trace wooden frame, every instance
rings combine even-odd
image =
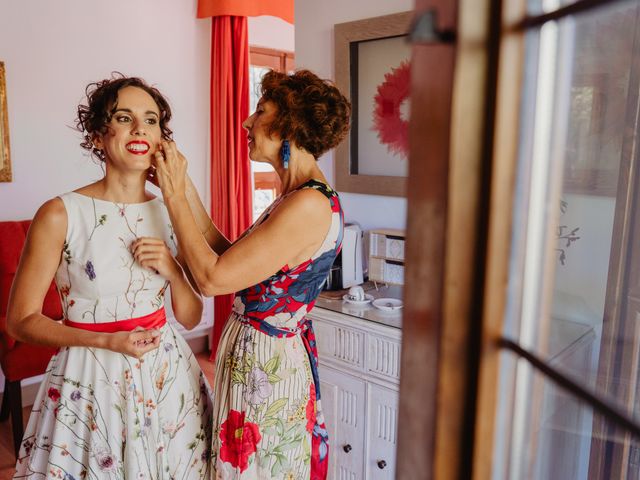
[[[5,74],[4,62],[0,62],[0,182],[12,182],[12,176],[9,141],[9,126]]]
[[[281,72],[289,72],[295,68],[294,61],[294,53],[286,51],[254,46],[249,46],[250,60],[250,65],[265,66]]]
[[[353,106],[352,119],[357,119],[357,96],[353,91],[353,79],[357,69],[351,51],[352,47],[360,42],[402,36],[408,34],[413,12],[405,12],[389,15],[334,25],[335,51],[335,75],[337,87],[352,101]],[[352,123],[352,134],[336,148],[335,175],[335,183],[337,191],[394,196],[404,196],[406,192],[406,177],[377,175],[364,175],[352,174],[353,149],[357,144],[353,142],[352,136],[358,129],[357,123]]]
[[[270,68],[276,71],[287,73],[294,70],[295,66],[295,56],[293,52],[266,48],[254,46],[249,46],[250,62],[250,66],[263,67]],[[276,171],[253,171],[253,209],[256,208],[255,198],[255,192],[262,190],[268,190],[272,192],[274,200],[281,192],[282,185]],[[250,92],[250,103],[254,101],[253,92]],[[254,215],[259,214],[254,210]]]
[[[494,466],[494,455],[496,419],[500,380],[501,352],[498,341],[502,336],[508,291],[506,287],[509,278],[510,256],[512,245],[512,203],[514,197],[519,143],[520,110],[523,79],[522,68],[512,68],[524,64],[525,40],[523,32],[510,30],[526,16],[527,0],[502,3],[503,10],[498,18],[498,31],[504,32],[499,41],[500,59],[496,82],[498,86],[496,94],[495,117],[495,135],[492,150],[491,173],[493,187],[490,196],[484,296],[482,315],[482,326],[475,419],[475,439],[483,439],[474,443],[472,479],[477,480],[492,478],[494,467],[507,468],[507,465]]]

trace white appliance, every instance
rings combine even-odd
[[[350,225],[345,225],[341,256],[342,288],[345,289],[355,285],[363,284],[363,233],[361,229],[358,225],[352,224]]]

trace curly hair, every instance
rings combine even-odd
[[[168,101],[157,89],[147,84],[143,79],[136,77],[127,77],[118,72],[113,72],[111,78],[88,84],[85,91],[87,104],[80,104],[77,109],[76,129],[82,133],[83,139],[80,145],[100,161],[105,161],[105,155],[103,151],[95,147],[93,143],[93,135],[98,134],[105,134],[108,130],[108,124],[117,108],[118,92],[122,89],[128,87],[136,87],[142,89],[152,97],[159,109],[160,113],[159,123],[163,140],[171,140],[172,132],[168,125],[172,115]]]
[[[273,102],[277,108],[275,117],[268,129],[269,136],[275,133],[281,138],[292,140],[297,146],[303,148],[317,158],[340,143],[348,133],[350,124],[351,104],[331,81],[321,79],[309,70],[301,70],[288,74],[271,70],[264,75],[261,84],[262,99]]]

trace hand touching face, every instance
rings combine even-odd
[[[161,188],[164,200],[167,201],[177,196],[185,196],[187,165],[187,160],[177,149],[175,142],[161,141],[161,148],[154,154],[155,162],[155,170],[152,170],[151,175],[152,179],[155,179],[156,184]]]

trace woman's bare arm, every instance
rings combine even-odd
[[[167,205],[178,241],[182,243],[182,252],[192,276],[204,296],[212,296],[234,292],[255,284],[274,274],[286,264],[293,266],[307,259],[319,248],[327,233],[331,222],[331,213],[323,194],[313,189],[297,191],[282,202],[270,216],[250,233],[236,242],[220,256],[213,252],[199,233],[193,219],[189,214],[189,207],[185,199],[170,199]]]
[[[174,143],[163,142],[163,150],[166,157],[158,155],[156,159],[158,179],[178,242],[181,254],[200,292],[207,296],[231,293],[255,284],[275,273],[285,264],[294,265],[307,259],[319,248],[329,229],[331,222],[331,214],[327,198],[320,192],[314,189],[304,189],[293,193],[283,200],[265,221],[231,246],[221,255],[212,250],[201,232],[186,195],[186,159],[178,153]]]
[[[198,193],[190,177],[187,174],[186,181],[186,187],[185,192],[187,200],[195,221],[200,231],[204,236],[206,241],[216,254],[221,255],[231,246],[231,242],[222,234],[213,222],[206,210]]]

